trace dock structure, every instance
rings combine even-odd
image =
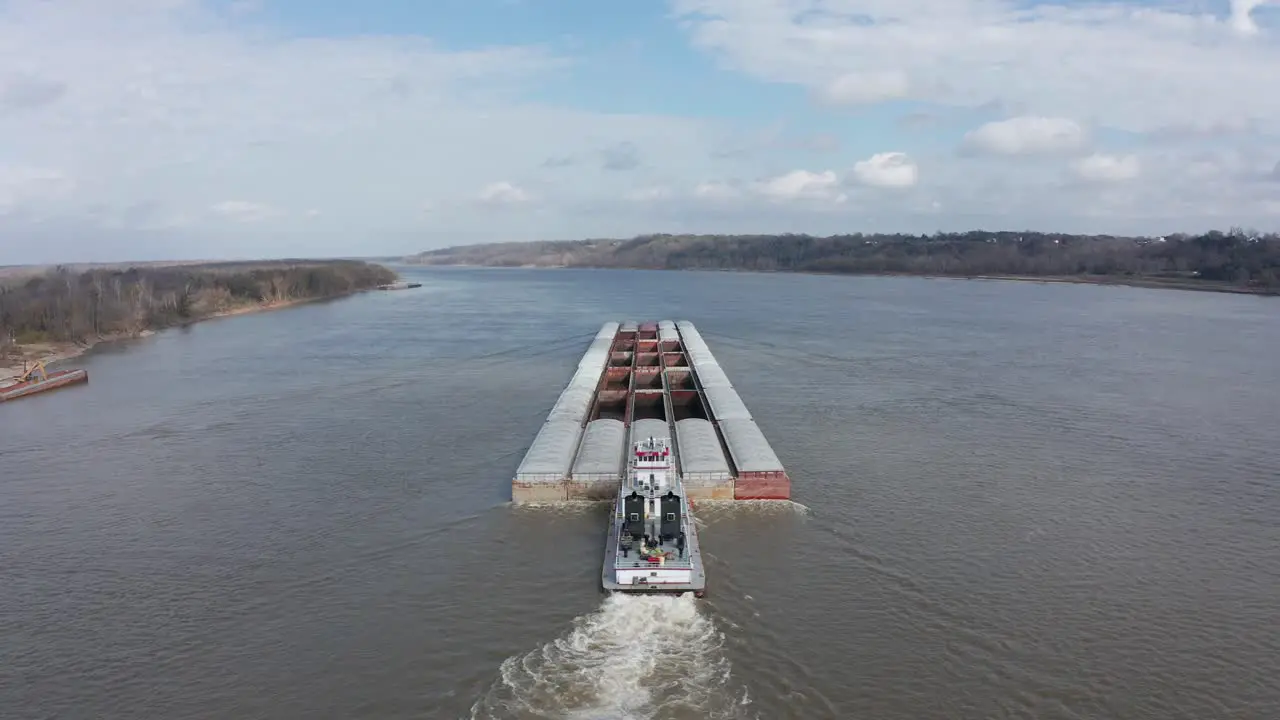
[[[517,469],[512,484],[512,501],[519,503],[614,499],[626,469],[626,450],[637,440],[652,437],[672,438],[676,467],[692,499],[743,500],[790,499],[790,478],[752,415],[692,322],[666,320],[658,322],[606,322],[595,336]]]

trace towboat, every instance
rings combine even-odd
[[[693,592],[698,598],[705,594],[705,576],[693,516],[671,453],[670,439],[648,438],[633,443],[625,479],[620,485],[607,540],[602,579],[605,591],[636,593],[676,593]]]

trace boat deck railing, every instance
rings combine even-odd
[[[623,569],[692,569],[693,564],[689,556],[669,558],[660,563],[643,560],[633,551],[628,557],[624,557],[619,553],[615,562],[615,567]]]
[[[615,567],[627,569],[641,568],[664,569],[691,569],[693,564],[689,552],[690,546],[686,544],[684,557],[680,556],[679,549],[662,547],[664,551],[672,552],[672,556],[666,558],[660,562],[651,562],[640,557],[638,547],[632,547],[627,556],[623,556],[621,549],[621,533],[613,539],[620,546],[615,562]],[[621,515],[617,519],[621,521]]]

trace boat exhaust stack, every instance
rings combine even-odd
[[[661,499],[661,510],[660,535],[663,540],[674,540],[681,534],[682,516],[680,497],[669,490]]]
[[[624,534],[628,535],[634,540],[641,539],[645,534],[645,498],[634,490],[624,499]]]

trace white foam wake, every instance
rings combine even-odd
[[[509,658],[501,664],[499,681],[471,708],[472,719],[562,718],[566,720],[655,720],[659,718],[750,718],[745,690],[733,691],[729,663],[721,649],[725,638],[692,596],[644,596],[611,594],[598,610],[576,619],[569,633],[527,654]]]

